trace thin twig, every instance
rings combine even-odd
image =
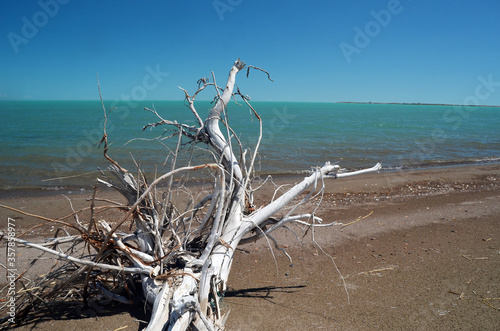
[[[341,228],[343,228],[360,221],[365,219],[369,217],[369,216],[373,214],[374,211],[371,211],[369,214],[362,217],[361,216],[359,217],[354,221],[350,222],[346,224],[343,224]]]
[[[12,207],[7,206],[3,205],[0,205],[0,208],[3,208],[14,211],[21,214],[32,217],[36,218],[49,222],[60,224],[74,229],[81,233],[85,233],[82,230],[77,227],[73,225],[59,220],[53,219],[38,215],[25,212]]]

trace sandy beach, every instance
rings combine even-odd
[[[225,327],[231,330],[497,330],[500,320],[500,164],[486,164],[425,169],[409,171],[376,173],[326,181],[324,195],[316,197],[302,208],[310,211],[321,202],[315,213],[327,223],[335,221],[343,224],[309,231],[298,239],[289,231],[283,230],[274,236],[291,257],[292,262],[281,252],[273,248],[264,240],[243,246],[237,251],[223,303],[224,311],[231,311]],[[122,305],[100,306],[101,311],[80,308],[76,305],[68,305],[38,317],[17,330],[140,330],[144,325],[139,321],[147,318],[140,303],[130,307]],[[72,210],[69,201],[57,191],[23,192],[2,192],[0,204],[52,218],[68,215]],[[1,208],[2,230],[8,217],[15,219],[19,234],[40,222],[34,218]],[[65,193],[75,210],[88,206],[91,190]],[[23,237],[33,241],[49,236],[55,229],[49,225],[31,230]],[[259,205],[270,200],[274,192],[274,185],[266,185],[256,197]],[[276,185],[300,181],[300,176],[274,176]],[[121,199],[115,192],[103,191],[100,196],[110,199]],[[99,215],[108,220],[113,220],[113,213]],[[1,249],[0,262],[5,263],[5,249]],[[19,264],[26,263],[20,254]],[[6,282],[2,269],[1,282]]]

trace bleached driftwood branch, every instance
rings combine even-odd
[[[311,227],[332,225],[337,223],[324,224],[314,213],[293,214],[297,208],[292,208],[285,217],[280,219],[275,216],[309,189],[309,194],[301,200],[306,200],[316,191],[321,190],[323,180],[330,178],[341,178],[379,170],[380,164],[368,169],[352,172],[342,173],[339,166],[328,163],[316,170],[268,204],[260,207],[253,205],[255,189],[251,187],[255,161],[262,136],[262,119],[239,90],[234,92],[236,76],[246,65],[238,59],[231,68],[225,87],[219,88],[212,73],[212,82],[207,78],[198,80],[198,90],[191,96],[183,89],[188,106],[198,125],[188,125],[165,119],[155,110],[147,109],[157,117],[158,122],[149,124],[143,128],[167,125],[176,129],[177,144],[172,160],[172,170],[156,178],[149,183],[140,176],[135,177],[111,158],[108,154],[106,130],[102,140],[105,156],[111,163],[110,170],[114,178],[100,179],[101,183],[118,190],[128,200],[128,206],[119,206],[125,211],[123,217],[112,226],[105,221],[93,222],[86,228],[80,225],[81,237],[96,250],[92,260],[73,257],[17,238],[17,242],[58,256],[89,268],[106,270],[118,274],[136,274],[140,276],[145,301],[151,305],[151,318],[146,330],[185,330],[190,327],[200,330],[222,330],[226,316],[221,313],[219,299],[226,289],[235,250],[238,245],[267,236],[277,245],[276,240],[269,236],[272,232],[291,223],[303,224]],[[245,150],[228,124],[226,109],[234,96],[240,96],[259,121],[259,136],[254,151]],[[173,179],[190,171],[200,171],[213,179],[212,192],[197,201],[191,198],[183,212],[172,204]],[[182,138],[188,139],[190,143],[207,143],[216,162],[197,165],[177,166],[177,158]],[[215,104],[204,121],[199,114],[194,102],[197,95],[211,85],[216,91]],[[164,198],[160,199],[156,194],[158,185],[164,181],[168,181]],[[118,232],[126,222],[135,224],[133,233]],[[226,127],[225,133],[219,128],[222,121]],[[249,65],[247,69],[264,70]],[[102,288],[109,297],[110,289]],[[239,156],[233,151],[239,148]],[[87,269],[87,281],[91,274]]]

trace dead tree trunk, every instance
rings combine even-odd
[[[239,90],[234,92],[236,76],[246,65],[238,59],[232,67],[225,87],[219,88],[214,79],[200,79],[198,89],[192,96],[184,90],[188,105],[198,125],[187,125],[164,119],[154,110],[150,110],[159,118],[158,122],[145,127],[168,125],[175,128],[179,144],[182,137],[187,137],[192,143],[207,143],[213,151],[214,162],[193,166],[177,167],[175,155],[171,171],[158,177],[151,184],[135,177],[107,156],[107,145],[106,134],[103,139],[105,155],[112,163],[110,169],[116,178],[98,180],[103,184],[117,189],[127,198],[129,205],[123,218],[112,227],[102,220],[98,225],[92,219],[87,226],[81,226],[76,229],[82,233],[74,239],[83,238],[88,242],[92,238],[96,253],[92,259],[72,258],[73,262],[87,265],[89,269],[98,269],[117,274],[140,275],[145,300],[153,307],[147,330],[185,330],[191,327],[200,330],[223,330],[225,319],[220,310],[219,300],[226,288],[235,250],[239,244],[270,235],[274,230],[290,223],[297,222],[313,227],[321,225],[321,220],[313,214],[294,214],[295,207],[278,221],[274,216],[303,192],[321,190],[323,179],[349,176],[380,169],[380,163],[369,169],[348,173],[340,173],[338,165],[325,164],[268,205],[253,209],[253,191],[251,184],[255,161],[262,134],[262,120]],[[196,202],[185,213],[171,204],[172,177],[189,171],[201,171],[210,172],[214,179],[212,193]],[[260,134],[253,153],[243,149],[239,141],[233,138],[227,119],[226,107],[234,96],[240,96],[253,112],[260,124]],[[197,94],[212,85],[217,92],[216,103],[204,121],[193,105]],[[168,182],[167,191],[162,199],[158,199],[155,190],[159,182]],[[135,225],[134,233],[123,233],[119,231],[120,227],[132,219]],[[238,147],[242,152],[237,157],[233,151]],[[22,241],[22,243],[37,248],[42,247]],[[221,132],[220,123],[225,125],[225,133]],[[247,70],[260,69],[248,65]],[[53,250],[44,248],[46,252],[57,253]],[[109,291],[103,286],[101,291]]]

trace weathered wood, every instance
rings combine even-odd
[[[380,163],[368,169],[350,173],[339,173],[341,167],[326,163],[272,202],[256,211],[245,210],[247,204],[252,204],[254,191],[250,186],[255,160],[262,136],[262,120],[248,102],[248,98],[234,91],[236,76],[246,65],[238,59],[231,68],[225,87],[218,88],[213,74],[213,82],[205,78],[199,81],[198,89],[192,97],[183,89],[188,105],[198,125],[187,125],[164,119],[154,110],[147,109],[159,117],[159,122],[147,125],[151,127],[166,125],[175,127],[178,140],[171,171],[156,178],[150,183],[135,177],[108,156],[106,132],[102,141],[105,145],[104,155],[111,163],[110,169],[115,178],[100,179],[101,183],[117,190],[128,200],[128,206],[119,207],[126,210],[124,216],[111,227],[104,221],[98,222],[101,232],[91,231],[92,226],[83,227],[82,239],[96,249],[91,259],[77,258],[34,244],[15,239],[20,243],[45,251],[76,263],[111,272],[124,278],[123,273],[140,275],[145,302],[151,306],[151,317],[146,330],[185,330],[190,327],[201,330],[222,330],[227,315],[222,316],[219,305],[219,297],[226,289],[235,250],[245,236],[245,242],[269,235],[272,231],[293,222],[313,226],[329,226],[336,223],[323,224],[314,214],[294,214],[295,207],[282,219],[273,218],[280,210],[289,205],[301,194],[307,190],[312,191],[305,199],[309,198],[313,191],[322,189],[319,184],[326,178],[346,177],[380,169]],[[226,119],[227,106],[235,95],[240,95],[259,120],[259,139],[250,156],[237,140],[241,155],[237,156],[233,150],[232,130],[225,121],[227,131],[224,135],[219,124]],[[213,191],[198,201],[191,201],[183,213],[178,212],[181,208],[172,205],[173,176],[190,171],[209,171],[213,182]],[[217,162],[192,166],[178,167],[176,162],[182,135],[194,143],[208,143]],[[214,86],[217,92],[217,101],[203,122],[195,107],[195,97],[209,86]],[[169,180],[164,200],[160,201],[154,193],[158,184]],[[133,220],[134,233],[118,233],[119,227]],[[247,237],[253,231],[259,232],[254,237]],[[108,297],[112,291],[103,287]],[[248,69],[263,70],[249,65]],[[249,161],[248,168],[245,160],[248,155]]]

